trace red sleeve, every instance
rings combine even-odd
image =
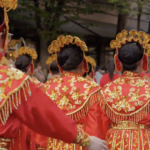
[[[111,122],[112,123],[108,117],[107,116],[105,112],[100,108],[99,108],[101,116],[101,121],[102,125],[101,123],[102,129],[101,127],[101,132],[103,132],[103,136],[106,137],[106,135],[111,126]]]
[[[97,92],[91,96],[90,101],[89,103],[93,104],[89,110],[89,111],[85,120],[85,124],[84,129],[85,132],[92,136],[95,136],[102,139],[105,139],[106,133],[110,128],[110,125],[109,120],[107,116],[108,115],[104,115],[106,114],[101,110],[99,100],[98,101],[99,97],[99,94],[101,94],[99,90],[98,92]]]
[[[84,129],[85,132],[92,136],[95,136],[104,140],[105,140],[105,137],[107,132],[110,128],[111,123],[105,112],[103,112],[100,106],[100,103],[98,99],[101,98],[99,99],[103,98],[100,91],[97,92],[91,96],[90,101],[91,105],[93,102],[93,104],[89,110],[89,111],[85,120],[85,124]]]
[[[92,136],[95,136],[99,138],[104,139],[104,137],[103,133],[101,129],[102,129],[102,125],[101,116],[99,109],[99,102],[98,102],[94,104],[90,109],[85,120],[85,124],[84,129],[85,132]]]
[[[94,104],[89,111],[86,119],[85,128],[85,132],[92,136],[95,136],[104,140],[107,132],[110,128],[110,123],[108,118],[103,111],[101,111],[99,104],[99,102],[98,102]]]
[[[76,121],[73,121],[60,110],[49,98],[43,91],[34,84],[33,83],[29,81],[29,83],[32,95],[30,97],[27,93],[26,95],[27,97],[27,101],[25,101],[25,98],[23,93],[23,89],[21,89],[21,104],[18,108],[18,109],[13,108],[13,114],[23,123],[28,127],[34,131],[42,135],[48,136],[49,137],[53,137],[64,141],[65,142],[71,143],[72,142],[76,139],[77,131],[77,126],[75,122]]]

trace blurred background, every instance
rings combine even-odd
[[[52,40],[56,39],[60,35],[71,35],[78,36],[85,41],[89,49],[88,55],[92,56],[96,61],[97,65],[104,69],[107,65],[108,58],[113,57],[115,53],[115,50],[112,50],[109,46],[110,41],[115,38],[117,33],[124,29],[128,30],[134,29],[144,31],[150,34],[150,0],[19,0],[18,3],[19,3],[18,8],[14,11],[9,11],[10,29],[10,33],[14,34],[13,38],[9,45],[9,52],[8,57],[12,60],[14,60],[12,53],[16,50],[23,45],[21,38],[22,37],[25,39],[26,45],[36,50],[38,54],[38,58],[37,61],[40,62],[45,73],[46,74],[47,67],[45,61],[49,55],[47,49],[50,44]]]

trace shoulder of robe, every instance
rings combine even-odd
[[[5,124],[8,118],[10,113],[12,113],[12,110],[13,106],[16,110],[18,107],[20,103],[21,105],[21,95],[20,90],[23,89],[25,98],[26,101],[27,99],[26,93],[27,91],[30,96],[31,94],[31,93],[29,85],[29,76],[27,76],[22,72],[14,68],[12,68],[0,65],[0,121],[4,124]]]

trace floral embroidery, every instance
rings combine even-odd
[[[22,74],[24,73],[14,68],[10,68],[8,69],[0,69],[0,72],[5,73],[6,73],[6,74],[8,78],[7,79],[8,85],[11,89],[12,83],[13,80],[18,80],[22,78],[24,74]]]
[[[62,89],[64,91],[62,92],[67,92],[69,88],[65,85]]]
[[[82,82],[86,80],[82,77],[77,77],[77,81],[80,82]]]
[[[130,84],[133,86],[139,87],[143,87],[145,84],[145,80],[137,79],[136,81],[134,80],[129,81],[129,85]]]
[[[55,90],[52,90],[50,95],[49,96],[53,101],[56,100],[57,100],[58,96],[56,92],[53,91]]]
[[[99,87],[95,82],[91,81],[89,81],[80,76],[80,75],[68,72],[65,72],[62,77],[55,79],[50,80],[45,84],[47,85],[49,84],[48,88],[46,91],[47,95],[62,109],[72,110],[77,108],[78,107],[82,106],[83,103],[84,105],[85,100],[87,100],[90,95],[90,92],[95,90],[93,89],[99,89]],[[80,84],[80,86],[77,85]],[[51,89],[53,88],[54,90]]]
[[[143,104],[143,102],[138,99],[142,96],[139,95],[139,89],[135,90],[135,88],[131,88],[130,91],[129,96],[132,98],[128,100],[130,101],[128,102],[135,102],[134,105],[136,106],[140,105],[141,107]]]
[[[119,84],[124,84],[125,83],[125,79],[121,78],[116,79],[114,82],[113,80],[113,83],[118,85]],[[111,84],[112,82],[108,83]],[[110,86],[110,85],[109,84],[109,86]]]
[[[146,104],[150,97],[150,88],[147,82],[148,81],[146,81],[140,77],[139,76],[138,74],[130,72],[125,72],[122,77],[116,80],[110,84],[107,84],[103,89],[103,94],[105,99],[109,106],[113,108],[114,110],[119,112],[121,111],[125,113],[132,112],[136,110],[139,106],[143,106]],[[123,83],[125,84],[122,84]]]
[[[64,106],[67,110],[71,109],[75,109],[75,104],[74,106],[69,103],[69,99],[65,96],[64,96],[60,99],[61,100],[56,102],[56,104],[58,104],[58,106],[61,110]]]
[[[117,86],[114,87],[112,93],[109,89],[109,87],[106,87],[105,92],[106,94],[107,92],[110,98],[111,99],[118,99],[119,101],[119,95],[123,94],[122,93],[122,87],[121,86],[115,87]],[[108,100],[111,101],[112,101],[112,100]]]
[[[122,109],[126,112],[134,111],[135,109],[136,108],[131,106],[131,105],[127,100],[128,97],[122,96],[121,100],[112,105],[112,107],[118,110],[119,111],[123,110]],[[116,105],[115,106],[115,104],[116,104]]]
[[[74,100],[78,100],[80,96],[79,93],[73,93],[72,96],[73,101]]]

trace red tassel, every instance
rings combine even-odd
[[[118,58],[118,57],[117,53],[114,57],[115,61],[115,68],[117,72],[120,72],[122,69],[121,63],[120,62]]]
[[[147,72],[148,70],[148,58],[147,54],[144,54],[143,59],[143,71]]]

